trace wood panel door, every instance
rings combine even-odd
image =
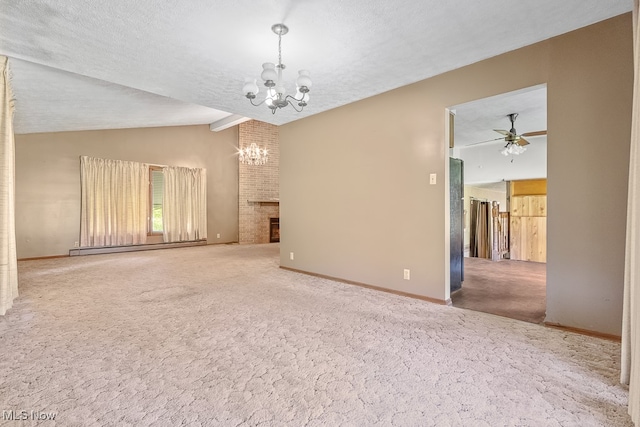
[[[546,250],[547,240],[546,233],[547,223],[546,196],[538,195],[533,196],[511,196],[510,244],[510,258],[514,260],[518,260],[540,262],[546,262]]]

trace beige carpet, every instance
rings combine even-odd
[[[324,426],[632,426],[626,413],[627,391],[618,384],[620,344],[482,313],[447,307],[278,269],[278,244],[245,246],[214,246],[19,262],[21,298],[0,322],[2,353],[0,361],[0,409],[5,415],[21,411],[54,412],[57,418],[40,425],[81,426],[119,426],[123,425]],[[14,421],[7,425],[33,425],[32,421]]]

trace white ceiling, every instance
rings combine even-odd
[[[451,0],[346,1],[342,0],[265,0],[261,2],[246,0],[194,0],[187,2],[164,0],[101,1],[95,0],[0,0],[0,54],[10,56],[16,102],[16,133],[201,123],[235,114],[277,124],[283,124],[411,83],[630,11],[633,0]],[[282,40],[283,62],[291,93],[297,69],[310,69],[313,82],[310,105],[303,113],[281,110],[272,116],[266,107],[252,107],[241,93],[244,77],[259,77],[262,63],[277,61],[277,38],[269,28],[276,22],[284,22],[291,30]]]
[[[487,183],[536,178],[547,178],[547,136],[526,137],[530,144],[526,146],[527,150],[523,154],[504,156],[500,152],[505,144],[504,136],[497,133],[493,129],[509,130],[511,125],[507,114],[517,113],[515,128],[518,134],[543,130],[547,130],[547,85],[540,85],[451,107],[456,114],[454,124],[454,156],[464,160],[464,176],[465,184],[480,186],[479,183]]]
[[[455,138],[454,143],[456,147],[462,147],[487,141],[495,140],[486,144],[493,144],[504,145],[504,136],[496,133],[495,129],[510,131],[511,125],[508,115],[514,113],[518,114],[515,123],[515,128],[518,134],[543,130],[547,130],[547,89],[545,84],[533,87],[494,96],[451,107],[451,109],[455,114]],[[546,136],[526,137],[529,142],[546,140]]]
[[[228,113],[107,82],[20,60],[11,60],[11,67],[14,96],[18,102],[14,123],[17,133],[52,132],[70,130],[85,130],[117,128],[134,128],[143,123],[145,127],[202,124],[212,123],[227,117]]]

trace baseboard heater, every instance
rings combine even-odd
[[[198,246],[207,244],[207,240],[199,240],[195,241],[178,242],[168,243],[162,243],[118,246],[98,247],[73,248],[69,250],[69,256],[76,256],[113,253],[141,251],[149,250],[164,249],[184,247]]]

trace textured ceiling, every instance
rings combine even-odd
[[[194,0],[187,2],[160,0],[104,1],[91,0],[0,0],[0,53],[10,57],[17,103],[15,128],[18,133],[49,131],[177,124],[201,123],[209,113],[213,120],[233,113],[279,125],[362,99],[585,26],[631,10],[632,0],[466,0],[444,1],[434,0],[358,1],[266,0],[258,3],[248,0]],[[277,61],[277,38],[269,28],[276,22],[284,22],[291,30],[282,40],[285,71],[289,91],[293,93],[296,71],[302,68],[310,70],[313,81],[310,106],[302,113],[282,110],[271,116],[267,108],[252,107],[241,93],[244,77],[259,77],[262,63]],[[177,109],[175,122],[166,112]]]
[[[58,131],[140,127],[140,123],[144,123],[144,127],[201,124],[210,124],[230,115],[227,113],[199,105],[191,104],[138,90],[20,60],[11,60],[11,67],[14,96],[18,101],[14,124],[17,133],[54,132]]]
[[[464,160],[465,171],[464,176],[465,184],[492,189],[490,182],[501,181],[497,186],[504,191],[504,181],[537,178],[546,178],[547,136],[526,137],[530,144],[524,154],[505,156],[500,153],[505,144],[504,137],[493,130],[496,129],[510,130],[510,122],[507,115],[513,113],[519,113],[515,123],[516,130],[519,134],[547,129],[547,85],[537,86],[482,99],[451,107],[455,111],[454,144],[459,150],[454,150],[454,156]]]
[[[493,129],[510,130],[511,124],[508,115],[512,113],[518,113],[515,123],[515,128],[518,134],[543,130],[547,130],[547,91],[546,84],[478,100],[452,107],[451,108],[455,113],[455,147],[461,147],[486,141],[486,144],[504,145],[504,137],[494,131]],[[528,142],[542,141],[546,142],[546,136],[527,137]]]

